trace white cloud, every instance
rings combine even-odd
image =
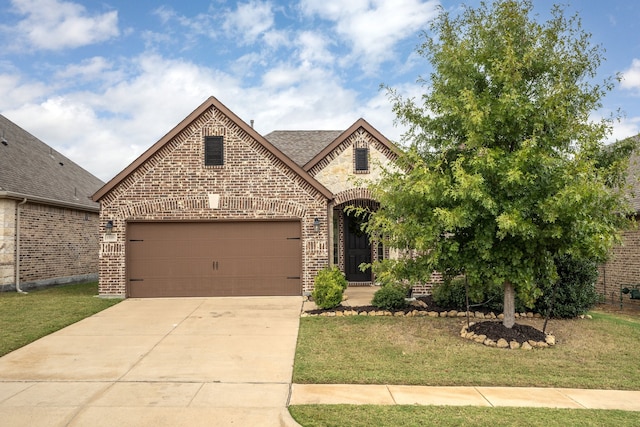
[[[640,133],[640,116],[635,117],[624,118],[617,122],[613,123],[612,130],[612,134],[609,136],[608,141],[611,142],[622,140],[632,136],[639,135]]]
[[[30,82],[26,81],[16,72],[12,73],[0,74],[0,112],[18,105],[22,105],[47,95],[52,89],[42,82]]]
[[[398,131],[391,128],[392,118],[390,108],[377,92],[372,99],[361,99],[357,91],[346,88],[331,70],[307,66],[283,64],[265,75],[265,81],[248,88],[237,76],[182,60],[171,60],[158,55],[145,54],[118,65],[95,59],[66,67],[60,74],[68,75],[87,75],[105,68],[122,76],[121,81],[103,89],[81,90],[58,94],[53,90],[46,92],[44,86],[22,83],[18,77],[0,76],[0,94],[9,86],[23,87],[22,96],[15,95],[7,104],[0,103],[3,114],[105,181],[109,180],[169,131],[212,94],[246,122],[255,119],[256,130],[263,134],[279,129],[345,129],[362,116],[366,118],[372,125],[392,139]]]
[[[391,1],[381,0],[355,0],[346,3],[340,0],[303,0],[301,6],[303,13],[312,16],[316,15],[334,22],[336,31],[340,36],[346,38],[352,47],[351,55],[347,60],[355,59],[361,62],[364,68],[377,68],[381,63],[394,57],[394,47],[396,43],[422,29],[437,13],[438,1],[406,0]]]
[[[80,64],[71,64],[55,73],[56,79],[70,80],[77,84],[79,81],[95,83],[100,81],[107,82],[115,82],[122,78],[122,73],[113,69],[113,65],[105,57],[97,56],[83,60]]]
[[[298,35],[297,44],[299,47],[299,59],[303,62],[311,63],[330,64],[335,62],[335,57],[326,46],[331,42],[320,33],[308,31],[304,31]]]
[[[622,72],[621,88],[625,89],[632,90],[640,91],[640,59],[633,59],[631,66],[626,70]]]
[[[120,82],[102,90],[98,88],[91,91],[79,91],[57,95],[38,92],[33,97],[23,96],[19,102],[13,101],[5,105],[0,101],[5,116],[14,121],[85,168],[104,180],[111,178],[178,123],[211,95],[231,101],[236,98],[239,86],[238,82],[230,76],[183,61],[165,59],[155,55],[143,55],[121,65],[122,69],[133,70],[128,73],[118,70],[124,76]]]
[[[273,27],[274,21],[274,15],[271,3],[252,0],[250,2],[238,4],[236,10],[227,12],[225,18],[223,25],[223,29],[234,34],[239,34],[242,38],[244,43],[249,44],[254,42],[263,34]]]
[[[112,11],[101,14],[89,15],[84,6],[76,3],[56,0],[13,0],[12,4],[17,13],[25,17],[11,30],[15,39],[16,45],[23,44],[36,49],[49,50],[59,50],[84,46],[104,41],[119,35],[117,11]]]

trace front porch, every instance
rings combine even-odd
[[[388,252],[379,242],[372,242],[367,234],[361,228],[362,224],[366,221],[366,217],[360,216],[346,210],[351,207],[365,208],[372,213],[380,207],[377,202],[367,199],[355,199],[343,202],[331,209],[332,215],[330,235],[331,235],[330,256],[331,264],[337,266],[345,275],[350,287],[367,287],[375,284],[375,279],[370,268],[363,271],[359,268],[361,264],[369,264],[389,257]]]

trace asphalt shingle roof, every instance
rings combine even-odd
[[[640,212],[640,153],[636,150],[630,157],[627,172],[627,183],[631,188],[630,201],[631,199],[631,205],[636,212]],[[633,137],[640,143],[640,135]]]
[[[315,156],[343,133],[343,131],[335,130],[330,130],[326,131],[316,130],[303,131],[299,130],[282,130],[278,131],[273,131],[263,137],[272,144],[297,164],[302,167],[315,157]]]
[[[95,210],[99,208],[99,204],[89,199],[104,183],[99,179],[40,140],[18,126],[0,114],[0,137],[2,141],[0,145],[0,192],[6,192],[13,193],[22,197],[32,197],[51,200],[65,204],[77,205]]]

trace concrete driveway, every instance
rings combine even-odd
[[[261,426],[297,425],[291,418],[286,408],[290,393],[290,384],[302,302],[302,297],[257,297],[243,298],[128,299],[110,308],[0,358],[0,424],[10,426]]]

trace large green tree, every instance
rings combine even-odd
[[[628,211],[623,185],[629,150],[603,146],[614,118],[596,120],[589,114],[601,107],[601,99],[614,86],[614,77],[595,84],[596,70],[603,59],[601,47],[592,45],[577,16],[567,17],[564,8],[554,5],[547,21],[541,22],[534,14],[531,0],[498,0],[491,4],[482,3],[477,9],[467,7],[456,17],[441,9],[417,51],[432,64],[431,76],[420,79],[426,92],[418,99],[404,99],[389,89],[398,120],[409,127],[404,142],[409,146],[397,169],[389,171],[373,190],[382,205],[365,226],[373,238],[382,239],[390,247],[409,250],[398,260],[374,264],[374,272],[400,280],[425,280],[435,270],[450,278],[464,273],[472,289],[504,287],[504,326],[513,327],[515,294],[529,306],[541,295],[542,284],[556,279],[554,256],[563,255],[603,261],[612,245],[620,241],[620,230],[629,224],[624,214]]]

